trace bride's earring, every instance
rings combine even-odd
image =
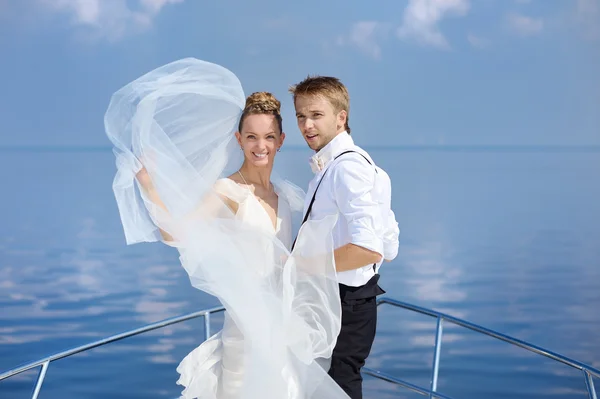
[[[277,152],[280,152],[281,150],[281,148],[279,148],[278,147]]]

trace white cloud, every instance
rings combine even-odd
[[[445,37],[441,32],[438,25],[440,21],[448,16],[463,16],[467,14],[470,7],[469,0],[410,0],[404,11],[402,24],[398,29],[397,33],[400,38],[406,40],[413,40],[422,45],[431,46],[443,49],[449,49],[450,45]]]
[[[577,26],[581,29],[585,37],[589,39],[600,39],[600,0],[577,0],[575,8]]]
[[[542,18],[534,18],[514,13],[512,13],[507,16],[507,21],[509,29],[515,33],[524,36],[528,36],[535,35],[541,33],[544,28],[544,22]]]
[[[467,35],[467,39],[472,46],[476,48],[481,48],[479,49],[487,48],[491,44],[490,40],[480,36],[470,33]]]
[[[143,8],[154,14],[158,13],[165,5],[170,4],[180,3],[184,1],[185,0],[139,0]]]
[[[354,24],[348,36],[340,36],[337,40],[337,44],[342,46],[347,45],[351,45],[357,47],[362,52],[368,56],[377,59],[381,59],[381,48],[377,40],[387,37],[391,28],[391,25],[386,23],[374,21],[361,21]]]
[[[51,12],[69,14],[72,24],[89,28],[93,34],[111,40],[116,40],[128,33],[144,31],[152,25],[152,21],[165,5],[183,2],[185,0],[138,0],[134,2],[126,0],[37,0]]]

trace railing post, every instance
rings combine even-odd
[[[210,336],[210,312],[206,312],[205,314],[204,312],[204,318],[205,336],[205,340],[208,340]]]
[[[585,369],[583,369],[584,374],[588,393],[588,397],[591,399],[597,399],[596,392],[594,384],[592,375]]]
[[[32,399],[37,399],[46,374],[47,370],[49,366],[49,361],[47,361],[43,363],[43,364],[38,375],[38,378],[32,395]]]
[[[430,399],[434,398],[433,392],[436,392],[437,388],[439,369],[440,353],[441,347],[441,343],[443,331],[443,318],[437,317],[436,335],[432,374],[430,392],[431,390]]]
[[[0,381],[4,380],[27,371],[41,367],[35,389],[32,398],[37,398],[45,377],[46,372],[51,362],[66,358],[82,352],[130,337],[189,320],[207,316],[208,315],[225,310],[224,306],[220,306],[175,317],[157,322],[125,332],[121,333],[83,345],[66,350],[26,364],[7,371],[0,373]],[[210,316],[205,322],[205,334],[207,338],[210,337]]]

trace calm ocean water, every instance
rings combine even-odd
[[[377,162],[388,171],[394,184],[393,205],[402,230],[399,257],[382,268],[382,285],[390,297],[447,312],[600,367],[600,312],[596,309],[600,301],[600,151],[426,151],[419,149],[382,149],[370,151]],[[111,187],[115,161],[111,151],[4,151],[0,151],[0,214],[0,371],[68,348],[160,320],[218,304],[215,299],[192,288],[174,250],[157,243],[126,247]],[[132,338],[51,364],[39,398],[173,398],[180,393],[175,369],[179,361],[204,338],[202,322],[198,320]],[[455,398],[585,398],[585,385],[581,373],[495,340],[447,325],[442,346],[439,390]],[[435,320],[398,309],[382,308],[377,339],[367,365],[427,387],[433,355]],[[304,188],[310,177],[306,150],[287,150],[278,155],[278,166],[294,173],[286,176]],[[31,372],[0,383],[0,399],[30,398],[35,373]],[[366,377],[366,398],[405,398],[420,396]]]

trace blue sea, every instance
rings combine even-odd
[[[442,311],[530,342],[600,368],[600,148],[493,147],[398,147],[369,149],[375,161],[389,172],[393,183],[393,205],[401,230],[399,255],[394,262],[383,264],[381,282],[389,297]],[[0,149],[0,373],[29,361],[136,327],[219,304],[213,297],[192,288],[173,248],[156,243],[126,246],[111,186],[115,171],[114,157],[108,148],[22,148]],[[175,398],[180,392],[175,369],[181,359],[204,339],[203,321],[199,319],[131,338],[51,364],[40,394],[42,399],[89,398]],[[446,323],[441,350],[439,391],[456,398],[586,398],[582,372],[485,336]],[[376,341],[367,366],[425,387],[430,383],[436,320],[400,309],[381,307]],[[282,150],[277,159],[278,167],[294,182],[305,188],[311,176],[306,148]],[[37,370],[0,382],[0,399],[30,398]],[[409,398],[422,396],[370,377],[365,377],[365,399]],[[212,329],[219,328],[219,317]]]

